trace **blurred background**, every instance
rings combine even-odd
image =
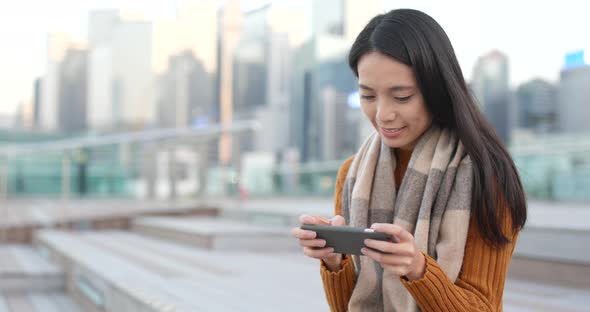
[[[339,166],[374,129],[361,113],[356,79],[347,66],[347,51],[356,36],[372,16],[398,8],[420,9],[438,20],[449,36],[470,87],[484,113],[509,148],[519,170],[529,201],[529,222],[520,237],[509,272],[505,295],[505,311],[584,311],[590,301],[590,237],[590,52],[588,4],[572,0],[556,1],[312,0],[56,1],[46,2],[23,0],[0,12],[0,271],[0,311],[261,311],[281,309],[327,311],[316,261],[304,257],[288,232],[302,212],[332,216],[335,177]]]

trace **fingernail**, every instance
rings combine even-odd
[[[366,248],[362,248],[361,251],[363,254],[366,254],[367,250]]]
[[[369,243],[369,239],[365,239],[364,242],[365,246],[366,245]]]
[[[334,248],[330,248],[328,249],[330,253],[333,253],[334,252]]]

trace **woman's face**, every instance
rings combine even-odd
[[[414,147],[422,134],[431,126],[432,117],[426,108],[423,97],[419,89],[412,68],[390,57],[378,52],[369,52],[361,57],[357,66],[362,110],[369,119],[375,128],[379,132],[384,143],[393,148],[398,148],[411,151]]]

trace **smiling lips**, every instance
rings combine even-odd
[[[384,136],[389,137],[398,137],[403,131],[406,127],[396,128],[386,128],[380,127],[380,131]]]

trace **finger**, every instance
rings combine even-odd
[[[306,256],[318,259],[322,259],[327,257],[331,254],[333,253],[334,249],[329,247],[328,248],[324,248],[316,249],[308,247],[304,247],[303,249],[304,253]]]
[[[384,254],[377,251],[372,250],[368,248],[362,248],[361,250],[362,254],[369,257],[377,262],[382,263],[383,260],[384,262]]]
[[[330,224],[334,226],[342,226],[346,225],[346,223],[344,217],[340,215],[336,215],[330,220]]]
[[[320,216],[314,215],[308,215],[304,214],[299,217],[299,222],[302,224],[312,224],[329,225],[330,221]]]
[[[312,239],[316,238],[316,232],[314,231],[304,230],[300,228],[297,227],[292,229],[292,234],[295,238],[302,239]]]
[[[311,240],[299,240],[299,242],[300,246],[305,247],[325,247],[326,243],[326,241],[322,239],[313,239]]]
[[[378,251],[367,248],[362,248],[361,251],[363,254],[378,262],[383,266],[400,267],[408,267],[411,263],[411,258],[409,257],[394,255],[386,253],[382,253]]]
[[[383,253],[394,254],[399,254],[403,253],[403,248],[397,244],[392,242],[376,240],[372,239],[366,239],[364,242],[367,247],[374,249]]]
[[[406,242],[413,241],[413,235],[398,225],[392,224],[378,223],[374,223],[371,227],[374,231],[381,232],[392,235],[399,242]]]
[[[299,216],[299,223],[302,224],[310,224],[312,217],[308,215],[304,214],[303,214]]]
[[[408,270],[407,266],[397,265],[385,265],[384,267],[383,265],[383,269],[391,273],[396,276],[403,276],[407,275],[409,271]]]
[[[402,257],[398,256],[393,256],[389,257],[385,260],[386,264],[390,266],[399,268],[404,270],[405,271],[409,270],[408,269],[412,264],[412,259],[411,257],[403,256]]]

